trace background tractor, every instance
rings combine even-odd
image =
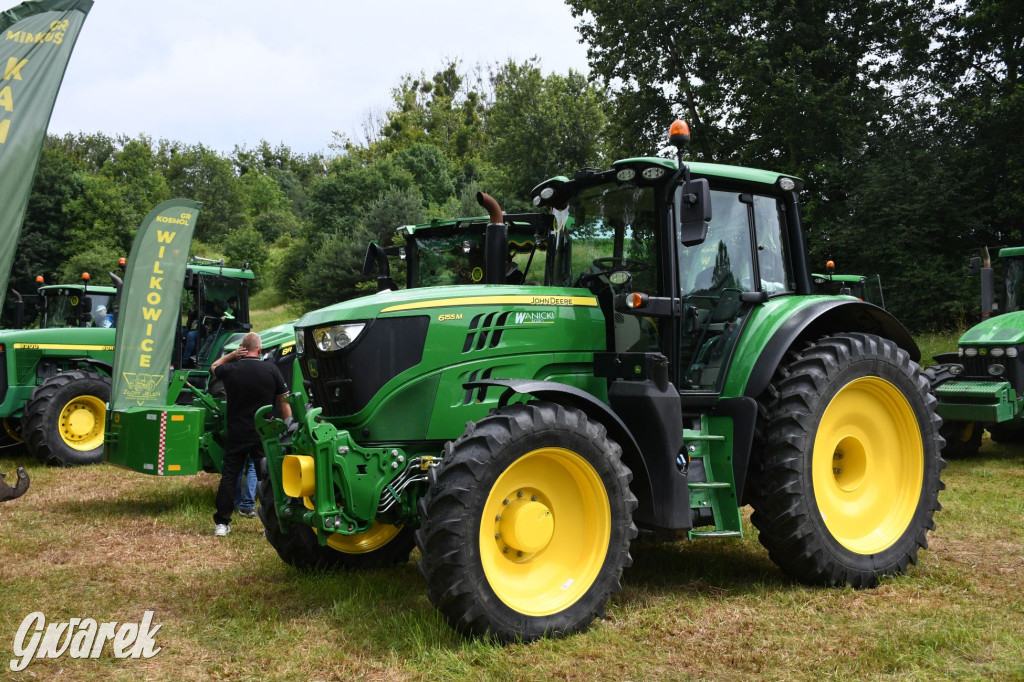
[[[21,448],[24,443],[22,416],[24,405],[39,384],[63,368],[71,369],[63,359],[68,351],[83,358],[103,360],[113,356],[104,347],[112,344],[117,292],[122,279],[111,271],[110,276],[116,286],[92,286],[90,273],[83,273],[81,283],[45,285],[42,275],[35,279],[40,284],[35,295],[24,295],[12,289],[12,311],[13,329],[0,331],[0,417],[2,424],[0,443],[4,448]],[[70,331],[90,328],[88,332]]]
[[[958,339],[958,351],[934,355],[937,364],[925,369],[938,400],[938,411],[944,421],[942,433],[947,443],[942,453],[948,458],[960,458],[977,454],[984,430],[988,429],[993,440],[1002,443],[1024,443],[1024,309],[1024,247],[1007,247],[999,250],[998,257],[1002,275],[997,292],[995,274],[987,250],[983,250],[984,256],[971,258],[971,273],[981,275],[981,322],[970,328]]]
[[[883,308],[885,307],[881,284],[879,275],[867,276],[860,275],[834,274],[834,263],[830,259],[826,266],[825,274],[816,273],[812,274],[812,282],[815,292],[830,295],[846,295],[853,296]]]
[[[103,326],[99,308],[102,301],[109,312],[118,307],[111,288],[89,288],[80,292],[66,284],[42,288],[44,328],[0,331],[0,414],[9,437],[22,439],[30,453],[45,461],[65,466],[102,462],[106,404],[109,400],[116,328]],[[196,367],[208,367],[228,338],[248,328],[248,281],[253,278],[253,271],[198,261],[188,265],[183,294],[190,307],[204,314],[197,314],[178,346],[177,362],[181,362],[182,350],[191,334],[196,350],[190,361]],[[60,321],[91,322],[65,326]],[[225,307],[233,299],[234,308]]]
[[[480,195],[490,217],[481,235],[481,283],[380,292],[308,313],[295,324],[297,357],[309,398],[291,398],[300,426],[282,446],[283,421],[257,419],[267,454],[267,470],[259,488],[265,535],[283,560],[299,568],[365,568],[406,561],[416,545],[430,599],[452,626],[467,635],[517,641],[584,631],[620,587],[633,539],[734,538],[742,534],[740,507],[749,502],[762,545],[787,575],[810,583],[867,587],[915,562],[939,507],[941,424],[911,336],[889,312],[853,298],[814,295],[798,204],[801,180],[779,173],[681,160],[689,130],[672,126],[680,160],[643,156],[545,181],[531,193],[543,216],[528,251],[543,254],[543,284],[507,284],[502,266],[509,254],[508,220],[491,197]]]
[[[383,247],[373,241],[369,244],[363,270],[365,277],[377,273],[378,290],[399,289],[393,277],[392,264],[399,263],[398,271],[404,271],[406,288],[483,283],[485,276],[484,248],[489,216],[479,216],[447,220],[435,219],[423,224],[402,226],[396,229],[394,246]],[[539,213],[505,214],[508,246],[505,261],[495,264],[495,278],[504,277],[504,282],[518,283],[526,280],[538,285],[544,278],[546,240],[551,224],[551,216]]]

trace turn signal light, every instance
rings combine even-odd
[[[636,309],[645,307],[648,299],[647,295],[639,292],[632,292],[626,296],[626,306],[631,309]]]
[[[82,272],[81,279],[85,281],[89,281],[91,278],[90,273],[86,272]]]

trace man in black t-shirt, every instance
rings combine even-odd
[[[255,413],[261,407],[278,402],[280,406],[280,416],[285,419],[291,418],[291,407],[285,400],[289,390],[279,370],[273,363],[260,361],[261,341],[259,335],[251,332],[245,335],[237,350],[219,357],[211,366],[214,375],[225,383],[227,405],[227,440],[221,472],[222,476],[216,496],[215,535],[226,536],[230,531],[230,523],[238,482],[238,476],[248,456],[261,471],[260,462],[265,456],[255,424]]]

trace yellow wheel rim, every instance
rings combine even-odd
[[[957,437],[961,443],[966,443],[970,442],[974,434],[975,424],[974,422],[969,422],[957,431]]]
[[[911,523],[919,503],[924,475],[924,456],[923,443],[916,417],[908,400],[892,383],[877,377],[864,377],[850,382],[839,391],[825,410],[814,442],[812,472],[815,499],[824,523],[834,538],[847,549],[860,554],[873,554],[888,548],[900,538]]]
[[[371,552],[383,547],[393,540],[401,530],[401,526],[388,525],[376,522],[364,533],[356,535],[345,535],[338,533],[331,534],[327,541],[327,545],[340,552],[348,554],[362,554]]]
[[[607,554],[611,533],[610,503],[603,482],[594,467],[578,454],[567,449],[552,447],[533,450],[513,462],[496,480],[486,500],[481,519],[479,546],[483,570],[490,586],[502,601],[517,612],[532,616],[546,616],[562,611],[585,595],[599,575]]]
[[[15,442],[23,442],[20,431],[20,424],[18,418],[8,418],[2,419],[4,432]]]
[[[105,402],[97,397],[89,395],[82,395],[74,398],[64,406],[59,415],[58,422],[59,433],[64,443],[75,450],[84,451],[90,451],[102,445],[104,436]]]
[[[377,550],[391,542],[401,531],[402,526],[388,525],[374,522],[367,532],[355,535],[346,535],[339,533],[331,533],[327,540],[327,545],[340,552],[348,554],[363,554]],[[315,509],[310,497],[303,497],[303,503],[309,510]],[[314,533],[318,533],[318,528],[313,528]]]

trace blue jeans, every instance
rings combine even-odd
[[[185,345],[183,350],[182,361],[183,364],[187,363],[189,358],[195,355],[197,342],[198,330],[191,330],[187,332]]]
[[[244,511],[251,511],[254,509],[257,478],[254,465],[251,459],[247,457],[238,476],[237,489],[234,501],[235,508]]]

